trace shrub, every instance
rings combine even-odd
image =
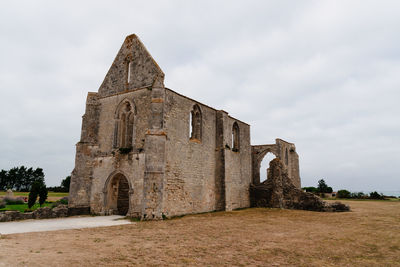
[[[24,204],[24,199],[21,197],[5,197],[4,200],[7,205],[23,204]]]
[[[60,205],[68,205],[68,197],[64,197],[62,198],[57,201],[53,203],[51,207],[54,208]]]
[[[337,193],[337,198],[349,198],[351,197],[351,193],[347,190],[339,190]]]
[[[318,193],[318,189],[315,187],[311,187],[313,186],[309,187],[305,187],[301,188],[306,191],[304,192]]]
[[[37,197],[39,193],[39,191],[41,184],[37,182],[34,182],[31,188],[28,198],[28,207],[30,210],[35,203],[36,203]]]
[[[68,203],[68,197],[64,197],[62,198],[57,202],[61,202],[59,203],[62,204],[67,205]]]
[[[371,192],[369,198],[372,199],[385,199],[383,195],[378,193],[379,192],[373,191],[375,192]]]
[[[43,184],[42,184],[39,189],[39,193],[38,191],[39,197],[39,203],[41,207],[45,202],[47,198],[48,194],[48,192],[46,186]]]
[[[6,207],[6,204],[3,198],[2,200],[1,198],[0,203],[0,209],[2,209]]]
[[[350,196],[352,198],[358,199],[362,199],[366,198],[365,194],[362,192],[352,192]]]

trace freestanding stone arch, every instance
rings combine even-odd
[[[279,157],[278,147],[274,144],[269,144],[271,145],[260,145],[252,146],[252,162],[253,184],[259,184],[260,182],[260,169],[261,163],[264,158],[269,152],[273,154],[277,157]]]
[[[127,178],[123,173],[118,171],[119,172],[113,172],[106,181],[103,192],[104,198],[104,202],[105,214],[110,214],[126,215],[129,213],[130,205],[130,195],[134,192]]]
[[[284,162],[284,166],[287,170],[289,177],[297,188],[300,188],[301,186],[299,171],[299,163],[298,156],[296,152],[295,145],[281,139],[276,139],[276,144],[256,145],[252,146],[252,180],[255,185],[260,183],[260,166],[262,161],[268,152],[273,154],[283,162]]]

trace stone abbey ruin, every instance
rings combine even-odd
[[[164,86],[164,73],[153,59],[136,35],[129,35],[125,40],[98,91],[88,93],[85,113],[82,120],[81,138],[76,147],[75,167],[72,173],[69,200],[69,214],[93,213],[103,215],[118,214],[141,218],[145,220],[158,219],[192,213],[227,210],[263,205],[262,199],[267,199],[269,193],[260,187],[260,164],[265,155],[270,151],[279,159],[291,189],[300,191],[299,162],[294,144],[278,139],[275,144],[251,146],[250,141],[250,125],[230,116],[227,112],[215,109],[180,94]]]

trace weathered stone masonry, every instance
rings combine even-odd
[[[250,184],[259,183],[260,163],[268,151],[282,159],[294,184],[300,188],[298,158],[294,145],[278,138],[273,145],[250,146],[250,126],[232,117],[225,111],[215,109],[173,91],[164,86],[164,74],[135,34],[129,35],[125,40],[97,93],[88,93],[85,113],[82,119],[82,132],[80,141],[76,144],[76,158],[71,180],[69,206],[70,214],[84,213],[103,214],[121,214],[148,219],[159,219],[165,217],[218,210],[230,210],[250,206]]]

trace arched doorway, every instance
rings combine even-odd
[[[106,184],[106,188],[105,192],[106,196],[106,209],[108,214],[112,214],[125,215],[129,212],[129,193],[130,189],[128,180],[123,174],[117,173],[110,178]]]

